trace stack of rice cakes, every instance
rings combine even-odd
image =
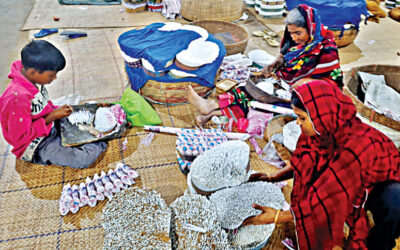
[[[231,233],[229,239],[233,248],[242,249],[251,249],[260,247],[265,244],[266,244],[276,225],[272,224],[240,227],[244,220],[252,216],[258,215],[262,212],[251,207],[253,203],[274,208],[275,209],[282,209],[285,203],[284,197],[279,187],[273,184],[264,182],[256,182],[254,183],[247,183],[237,186],[217,191],[210,196],[210,200],[215,204],[217,208],[218,220],[223,228],[233,231],[233,229],[240,228],[236,234]]]
[[[170,206],[172,214],[172,220],[171,237],[173,244],[173,249],[230,249],[230,245],[227,233],[221,228],[221,224],[218,222],[217,215],[217,211],[215,205],[204,196],[193,194],[187,194],[180,197],[171,204]],[[189,229],[184,226],[188,224],[197,227],[205,231],[206,232],[200,232],[196,230]]]
[[[103,249],[171,249],[171,241],[169,237],[171,213],[165,202],[157,192],[147,189],[133,188],[129,188],[115,195],[113,199],[107,203],[103,213],[102,224],[105,236],[104,238]]]
[[[195,159],[192,164],[190,172],[190,184],[196,192],[200,194],[209,195],[214,192],[223,188],[239,185],[247,181],[251,173],[251,169],[249,161],[250,148],[246,143],[238,140],[239,141],[227,141],[207,151]]]

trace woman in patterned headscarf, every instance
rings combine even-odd
[[[249,219],[244,224],[259,224],[278,223],[293,220],[295,221],[298,245],[300,249],[331,249],[336,246],[352,249],[391,249],[395,246],[395,239],[400,236],[400,155],[393,142],[387,137],[375,129],[361,122],[356,116],[356,110],[350,98],[343,94],[340,89],[324,81],[315,80],[295,88],[292,99],[292,106],[297,116],[297,122],[302,129],[302,133],[298,141],[289,166],[271,175],[263,174],[252,175],[251,180],[279,181],[295,176],[291,198],[291,211],[277,211],[271,208],[252,205],[264,212],[260,215]],[[366,208],[371,210],[376,225],[370,230],[366,212]],[[350,234],[347,242],[343,245],[343,229],[345,221],[350,228]]]
[[[284,36],[282,40],[280,54],[274,62],[262,70],[265,77],[269,77],[274,72],[279,77],[290,85],[294,85],[298,80],[305,81],[311,79],[321,79],[331,83],[339,87],[343,86],[342,79],[342,72],[340,67],[337,46],[334,40],[334,36],[332,32],[324,28],[320,20],[317,10],[305,5],[300,5],[290,11],[285,21],[286,25]]]

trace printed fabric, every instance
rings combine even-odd
[[[12,63],[11,72],[8,77],[12,80],[0,98],[0,120],[4,138],[13,148],[12,152],[16,157],[27,161],[31,161],[35,150],[41,141],[50,133],[53,123],[46,125],[45,117],[55,109],[57,108],[50,100],[46,88],[43,86],[33,84],[22,75],[21,70],[23,67],[21,61],[16,61]]]
[[[176,151],[177,157],[181,172],[185,174],[189,172],[191,164],[196,157],[208,150],[224,142],[228,141],[227,135],[220,130],[212,129],[201,129],[203,130],[195,129],[182,129],[182,132],[177,133],[176,147]]]
[[[234,127],[237,122],[239,118],[246,118],[249,109],[249,105],[252,100],[248,93],[246,92],[245,87],[239,87],[234,89],[233,89],[228,92],[218,95],[219,106],[224,116],[234,120]]]
[[[307,78],[321,79],[341,87],[342,85],[343,75],[340,66],[337,46],[335,42],[333,33],[329,30],[325,29],[321,23],[317,10],[305,5],[299,5],[298,8],[300,12],[304,17],[307,23],[307,27],[310,37],[310,41],[305,45],[296,44],[292,39],[286,26],[284,36],[281,43],[281,52],[284,56],[284,65],[278,69],[277,74],[278,76],[292,86],[298,79]]]
[[[356,116],[356,110],[350,98],[343,94],[339,88],[323,81],[318,80],[297,87],[295,90],[306,108],[318,135],[309,137],[302,134],[299,139],[291,160],[291,165],[294,171],[294,183],[291,200],[291,207],[295,220],[299,249],[332,249],[335,245],[342,246],[344,222],[348,224],[351,232],[344,248],[349,249],[366,249],[366,239],[368,235],[369,227],[367,216],[363,207],[370,191],[376,184],[387,181],[400,181],[400,155],[393,142],[379,131],[361,122]]]

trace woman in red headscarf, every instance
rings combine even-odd
[[[284,222],[291,220],[295,221],[298,245],[300,249],[331,249],[336,246],[352,249],[391,249],[395,246],[395,239],[400,236],[400,155],[393,142],[387,137],[375,129],[361,122],[356,116],[356,110],[350,98],[346,96],[336,87],[324,81],[317,80],[307,83],[295,88],[292,99],[292,106],[297,116],[297,123],[301,126],[302,132],[291,160],[290,165],[270,176],[265,174],[257,174],[252,176],[252,180],[280,181],[294,176],[294,183],[291,198],[291,211],[277,211],[271,208],[252,205],[264,213],[246,220],[244,224],[263,224]],[[376,225],[370,231],[366,212],[366,208],[371,210]],[[347,242],[343,245],[343,229],[345,221],[350,228],[350,234]]]
[[[291,10],[288,15],[285,21],[286,25],[284,36],[282,40],[280,54],[272,64],[263,69],[264,76],[268,77],[274,72],[280,78],[290,85],[294,85],[298,80],[305,81],[311,79],[322,79],[340,87],[343,85],[342,80],[342,72],[340,67],[337,46],[334,40],[334,36],[332,32],[324,28],[320,20],[317,10],[302,4]]]

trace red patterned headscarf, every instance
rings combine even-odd
[[[366,249],[366,240],[369,229],[366,213],[363,207],[369,191],[378,183],[391,180],[400,182],[400,154],[391,140],[375,129],[361,122],[356,116],[356,110],[350,98],[346,96],[336,87],[323,81],[318,80],[300,86],[295,89],[313,123],[317,135],[309,137],[302,134],[299,139],[291,160],[295,175],[291,203],[291,207],[295,218],[299,249],[331,249],[336,245],[342,246],[343,228],[345,220],[350,227],[350,235],[346,247],[351,248]]]
[[[338,86],[342,86],[342,72],[340,66],[338,52],[333,33],[329,30],[325,29],[320,20],[320,18],[317,10],[302,4],[295,8],[297,8],[304,18],[306,22],[310,38],[309,42],[304,45],[295,44],[287,28],[285,30],[284,36],[281,43],[281,52],[284,56],[284,65],[278,69],[277,76],[281,78],[291,85],[292,85],[298,80],[305,77],[325,80]]]

